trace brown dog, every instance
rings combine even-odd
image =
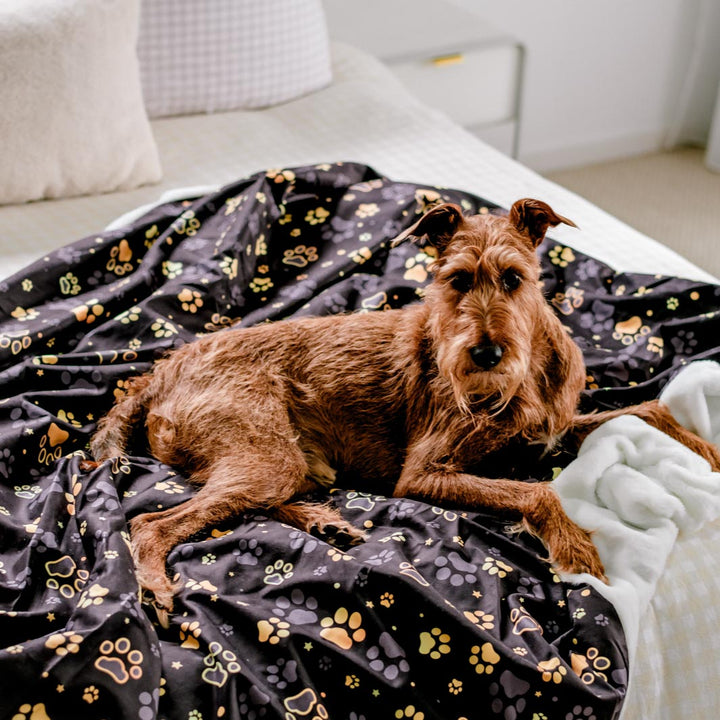
[[[552,447],[563,434],[572,433],[578,441],[603,421],[624,413],[637,414],[702,454],[717,470],[720,458],[715,448],[679,426],[657,401],[610,413],[577,416],[578,398],[586,380],[582,355],[549,307],[538,284],[539,266],[535,251],[550,225],[574,224],[538,200],[516,201],[507,217],[480,215],[464,218],[459,207],[447,203],[433,208],[395,241],[426,236],[439,255],[424,303],[385,312],[299,319],[216,333],[182,347],[157,363],[150,373],[131,380],[128,392],[101,422],[90,446],[97,461],[123,454],[133,425],[144,419],[151,453],[159,460],[188,472],[200,489],[193,498],[174,508],[134,517],[130,527],[139,581],[163,606],[172,607],[173,587],[165,571],[166,558],[171,548],[204,528],[246,510],[260,509],[303,530],[331,525],[359,540],[363,532],[343,520],[335,508],[298,500],[317,485],[332,486],[339,469],[347,477],[395,483],[394,494],[470,508],[520,512],[526,527],[545,541],[551,560],[562,570],[603,576],[603,567],[588,533],[569,520],[549,484],[483,478],[483,464],[496,452],[518,444]]]

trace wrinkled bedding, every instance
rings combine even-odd
[[[86,474],[79,465],[96,422],[123,391],[124,383],[169,349],[237,322],[246,325],[298,315],[381,310],[417,301],[429,277],[432,249],[406,243],[391,250],[388,242],[438,198],[460,203],[467,212],[500,211],[488,202],[462,192],[388,180],[364,165],[341,163],[262,172],[206,196],[162,204],[127,226],[88,237],[49,255],[0,284],[0,630],[0,706],[3,716],[161,718],[472,718],[618,717],[627,686],[628,656],[623,627],[612,604],[590,582],[564,583],[543,560],[544,549],[533,537],[513,532],[515,519],[399,499],[340,483],[327,495],[370,539],[351,549],[251,513],[178,545],[167,564],[182,586],[170,617],[139,594],[128,545],[127,520],[137,514],[181,503],[195,491],[181,474],[149,457],[139,443],[133,454]],[[718,286],[666,277],[618,274],[596,260],[548,238],[540,250],[546,295],[583,351],[589,371],[584,409],[615,407],[655,397],[683,365],[694,359],[716,359]],[[516,463],[507,472],[532,481],[552,478],[573,458],[560,454]]]

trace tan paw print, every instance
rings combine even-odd
[[[201,646],[198,640],[202,633],[199,622],[195,621],[190,622],[186,621],[181,624],[179,634],[181,642],[181,647],[191,649],[197,649]]]
[[[78,278],[70,272],[59,278],[59,285],[61,293],[65,295],[76,295],[81,291],[81,287]]]
[[[154,488],[165,493],[170,495],[177,494],[181,494],[185,491],[185,487],[179,483],[175,481],[171,480],[163,480],[155,483]]]
[[[322,207],[318,207],[318,208],[311,210],[306,214],[305,218],[305,222],[314,225],[324,223],[330,215],[329,211]]]
[[[310,688],[306,688],[294,696],[283,699],[284,708],[288,711],[285,715],[285,720],[298,720],[299,717],[305,720],[328,720],[329,716],[327,710],[319,700],[314,690]]]
[[[85,688],[82,696],[83,700],[89,704],[91,704],[99,699],[100,694],[98,689],[93,685],[92,685]]]
[[[439,659],[444,655],[449,654],[451,650],[450,644],[451,636],[445,633],[440,628],[436,627],[429,632],[422,632],[419,637],[420,641],[419,652],[424,655],[428,655],[433,659]]]
[[[197,291],[186,288],[179,293],[177,297],[181,304],[182,309],[187,312],[195,313],[204,305],[201,293]]]
[[[345,607],[339,607],[332,617],[326,617],[321,620],[321,625],[323,629],[320,632],[320,636],[345,650],[349,650],[353,646],[354,642],[363,642],[366,636],[366,632],[362,627],[362,617],[358,611],[350,613]]]
[[[473,666],[477,674],[490,674],[494,671],[494,667],[501,659],[494,649],[490,642],[486,642],[481,646],[476,645],[471,648],[471,655],[468,662]]]
[[[119,244],[110,249],[110,257],[105,268],[119,277],[133,271],[133,267],[131,263],[132,255],[132,251],[126,239],[122,239]]]
[[[28,310],[18,306],[10,313],[12,317],[22,322],[35,319],[39,314],[36,310],[32,308]]]
[[[40,448],[38,456],[38,461],[42,464],[50,465],[62,456],[62,443],[69,439],[69,434],[58,426],[53,422],[50,426],[47,432],[40,440]]]
[[[551,682],[556,684],[560,684],[567,673],[566,669],[562,664],[559,658],[553,657],[548,660],[538,663],[537,668],[542,674],[542,680],[545,682]]]
[[[452,679],[448,685],[448,689],[451,694],[456,695],[460,694],[463,689],[463,684],[461,680],[456,679]]]
[[[569,247],[565,247],[557,245],[549,252],[549,256],[552,263],[560,267],[565,268],[576,259],[574,253]]]
[[[485,612],[480,610],[477,610],[472,612],[466,611],[463,613],[467,619],[486,630],[490,630],[494,628],[494,616]]]
[[[369,247],[362,247],[352,251],[349,255],[350,259],[354,262],[358,264],[363,264],[372,258],[372,253]]]
[[[173,325],[163,318],[157,318],[151,326],[151,330],[156,338],[167,338],[179,332]]]
[[[18,713],[12,716],[12,720],[50,720],[44,704],[40,703],[32,705],[29,702],[19,706]]]
[[[104,313],[104,306],[94,299],[88,304],[84,304],[77,307],[72,310],[78,322],[84,322],[91,325],[96,320]]]
[[[283,639],[290,635],[290,623],[277,617],[272,617],[267,620],[261,620],[257,622],[258,632],[258,638],[260,642],[267,642],[272,645],[278,644]]]
[[[513,571],[513,568],[502,561],[496,559],[491,557],[486,557],[482,569],[490,575],[496,575],[501,579],[506,577],[508,573]]]
[[[414,281],[419,283],[423,283],[427,280],[429,273],[428,269],[431,264],[437,260],[437,251],[429,246],[426,250],[418,253],[406,260],[405,265],[404,279]]]
[[[109,595],[109,589],[98,584],[94,584],[89,588],[84,591],[79,600],[78,607],[83,608],[100,605],[105,601],[105,596]]]
[[[139,680],[143,674],[142,668],[143,653],[137,649],[133,649],[130,640],[125,637],[120,637],[116,641],[106,640],[101,643],[99,648],[100,656],[96,659],[94,664],[95,668],[107,674],[118,684],[126,684],[130,679]]]
[[[404,709],[400,709],[396,710],[394,717],[398,720],[424,720],[425,716],[423,712],[416,710],[415,706],[411,705],[407,705]]]
[[[57,655],[63,657],[69,654],[77,654],[84,637],[71,631],[61,633],[56,633],[49,636],[45,643],[45,647],[49,649],[54,650]]]
[[[274,287],[274,284],[270,278],[264,277],[255,277],[250,283],[250,287],[253,292],[258,293],[264,292],[273,287]]]
[[[373,216],[377,214],[380,210],[379,206],[375,203],[360,203],[355,213],[356,216],[362,218],[368,218]]]
[[[391,593],[385,592],[380,598],[380,604],[386,608],[390,608],[394,603],[394,597]]]
[[[284,251],[283,263],[289,265],[300,268],[304,268],[310,263],[318,260],[317,249],[313,246],[298,245],[293,249],[289,249]]]
[[[598,678],[607,681],[607,672],[611,665],[611,661],[607,657],[599,655],[599,650],[594,647],[590,647],[585,655],[575,653],[571,653],[571,666],[576,675],[587,685],[592,684]]]
[[[613,339],[621,341],[623,345],[629,345],[639,340],[650,333],[650,327],[643,324],[641,318],[637,316],[633,316],[627,320],[616,324],[612,337]]]

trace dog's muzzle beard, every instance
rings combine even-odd
[[[436,360],[439,374],[450,383],[457,405],[463,413],[472,414],[480,406],[493,414],[501,412],[515,396],[529,371],[530,361],[512,341],[480,345],[476,343],[469,343],[463,336],[439,343],[436,347]],[[478,347],[482,347],[488,358],[477,363]],[[499,350],[489,350],[489,346]]]

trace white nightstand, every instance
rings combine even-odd
[[[519,144],[521,99],[524,65],[524,47],[517,39],[488,25],[483,18],[456,5],[437,0],[323,0],[331,38],[354,45],[375,55],[389,66],[412,92],[427,104],[442,110],[459,123],[502,151],[517,157]]]

